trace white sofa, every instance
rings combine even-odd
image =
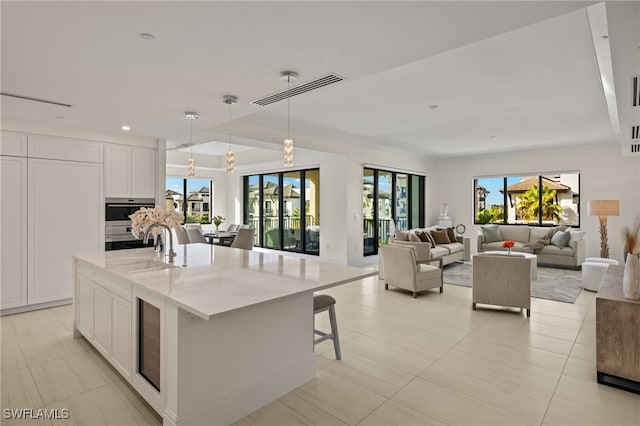
[[[457,261],[470,260],[470,242],[469,238],[464,238],[460,236],[456,237],[456,241],[452,243],[442,244],[436,244],[434,248],[430,242],[408,241],[411,234],[416,235],[416,231],[430,232],[445,229],[447,229],[435,226],[421,229],[413,229],[406,231],[396,231],[395,236],[391,236],[388,243],[414,247],[416,256],[417,262],[422,263],[431,262],[435,260],[442,259],[443,266]]]
[[[507,249],[503,247],[503,242],[509,240],[514,241],[515,244],[511,251],[533,253],[537,255],[537,261],[538,265],[569,267],[575,269],[580,269],[585,257],[585,250],[584,231],[577,229],[569,228],[570,238],[566,247],[560,247],[553,244],[547,244],[535,250],[532,246],[534,242],[544,239],[552,228],[550,227],[539,227],[523,225],[496,225],[499,231],[500,239],[496,241],[487,241],[483,232],[479,229],[477,248],[479,252],[498,250],[506,251]]]

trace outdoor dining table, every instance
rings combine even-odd
[[[227,232],[222,231],[218,232],[206,232],[202,234],[208,240],[209,244],[228,245],[232,243],[234,239],[238,232]]]

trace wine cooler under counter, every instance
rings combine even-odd
[[[160,354],[161,348],[160,343],[160,337],[161,333],[160,326],[160,309],[146,301],[138,298],[138,372],[156,389],[160,391],[161,387],[160,366]]]

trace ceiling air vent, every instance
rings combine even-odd
[[[266,106],[285,99],[333,84],[337,83],[345,79],[335,74],[330,74],[311,81],[307,82],[277,93],[253,101],[250,103],[262,106]]]
[[[1,95],[4,96],[11,97],[19,99],[31,101],[45,103],[59,106],[68,107],[72,107],[72,105],[55,101],[40,98],[36,98],[27,96],[4,92],[0,92]]]
[[[634,76],[636,77],[632,77],[632,106],[635,107],[639,107],[640,105],[640,77],[638,76]]]
[[[640,144],[631,144],[630,147],[630,152],[633,154],[640,154]]]
[[[631,131],[631,139],[634,140],[640,140],[640,125],[635,125],[637,126],[632,126]]]

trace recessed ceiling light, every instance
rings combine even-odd
[[[610,37],[607,35],[603,35],[602,37],[603,39],[607,39]]]
[[[131,129],[130,126],[126,125],[122,125],[121,128],[124,131],[129,131]]]
[[[490,139],[494,139],[497,137],[493,135],[488,138]]]
[[[54,115],[53,117],[57,119],[62,119],[65,117],[58,115]]]
[[[437,109],[438,107],[438,105],[430,105],[429,108],[432,109]]]
[[[150,41],[155,40],[155,36],[149,33],[140,33],[139,35],[143,40]]]

